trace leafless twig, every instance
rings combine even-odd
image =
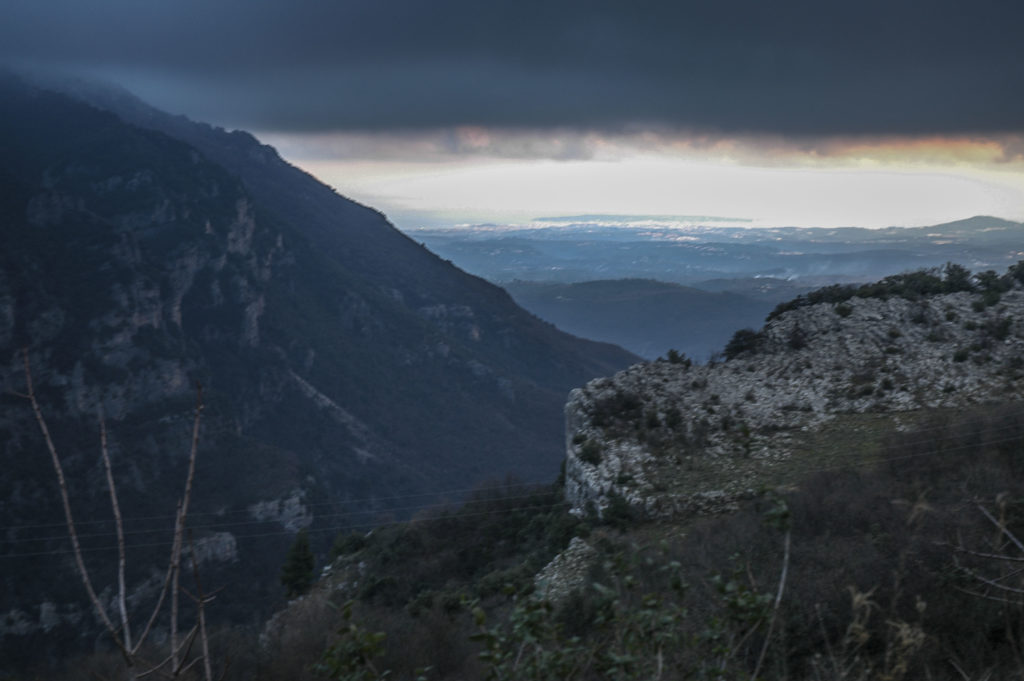
[[[213,681],[205,619],[205,604],[212,600],[203,594],[194,550],[192,550],[192,567],[199,594],[196,598],[199,621],[179,644],[178,621],[179,581],[184,530],[194,482],[203,401],[202,386],[198,383],[187,474],[183,495],[178,502],[175,516],[174,535],[166,575],[155,605],[140,636],[133,641],[127,604],[126,570],[127,558],[123,518],[118,499],[109,451],[105,416],[100,408],[98,415],[100,426],[100,447],[116,530],[118,546],[117,577],[118,582],[117,605],[120,627],[115,626],[97,594],[85,564],[71,508],[67,484],[62,464],[37,398],[30,365],[28,347],[21,351],[27,390],[25,394],[15,393],[29,401],[51,457],[63,505],[66,524],[78,572],[91,602],[105,628],[124,658],[126,666],[126,677],[132,681],[144,678],[169,666],[170,671],[163,674],[175,678],[202,660],[207,681]],[[169,592],[171,598],[170,649],[167,659],[140,672],[139,651],[150,633]],[[202,656],[189,661],[190,651],[198,634],[201,641]]]

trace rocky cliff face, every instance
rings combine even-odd
[[[566,494],[577,512],[606,510],[610,504],[623,504],[651,517],[723,510],[785,468],[793,453],[836,419],[877,414],[909,414],[924,408],[948,408],[1018,399],[1024,396],[1024,290],[1017,280],[998,300],[967,292],[912,299],[853,298],[837,305],[825,303],[796,308],[771,320],[759,334],[749,333],[749,348],[727,360],[696,367],[662,361],[635,366],[611,377],[595,380],[572,392],[565,410],[567,427]],[[852,452],[858,446],[852,441],[844,445]]]
[[[336,532],[371,525],[391,510],[432,502],[432,496],[512,472],[528,479],[554,479],[561,456],[559,411],[570,387],[627,365],[636,358],[620,349],[567,336],[519,309],[503,291],[452,267],[396,231],[379,213],[349,201],[297,170],[245,133],[230,133],[155,112],[132,100],[138,124],[71,98],[0,75],[0,230],[0,464],[0,660],[37,659],[92,643],[95,631],[69,556],[52,468],[25,400],[20,348],[27,347],[40,398],[65,465],[76,517],[93,529],[83,539],[100,591],[112,589],[110,507],[98,454],[98,412],[106,415],[116,480],[129,527],[132,598],[142,603],[163,560],[188,450],[196,381],[204,385],[204,419],[193,508],[198,555],[204,560],[204,582],[225,588],[213,616],[247,620],[272,608],[282,595],[276,573],[296,529],[308,527],[316,549],[325,552]]]

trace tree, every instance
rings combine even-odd
[[[286,597],[293,598],[302,595],[308,592],[314,582],[314,574],[315,560],[310,544],[308,533],[304,527],[298,534],[288,553],[282,568],[280,579],[286,590]]]
[[[950,293],[965,291],[972,291],[974,287],[971,281],[971,274],[970,270],[963,266],[952,262],[947,262],[943,270],[945,287],[944,285],[945,292]]]

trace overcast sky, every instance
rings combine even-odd
[[[569,167],[614,170],[628,183],[628,163],[669,159],[738,170],[878,172],[961,179],[1008,217],[1024,220],[1024,2],[985,0],[780,0],[649,1],[593,0],[0,0],[0,60],[11,65],[65,69],[115,80],[161,108],[228,127],[250,129],[278,144],[289,159],[316,170],[334,185],[359,178],[383,208],[418,210],[407,181],[414,175],[434,180],[433,197],[458,190],[437,186],[438,177],[483,167],[521,168],[524,161],[561,161],[560,174]],[[735,195],[731,203],[739,211],[765,211]],[[987,205],[964,197],[963,211]],[[679,165],[677,179],[680,186],[688,176]]]

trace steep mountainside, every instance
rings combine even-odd
[[[504,285],[517,303],[563,330],[583,337],[612,342],[649,359],[665,355],[669,349],[676,349],[691,357],[703,360],[722,347],[736,329],[759,323],[774,305],[770,302],[727,292],[714,293],[672,283],[649,280],[623,279],[564,284],[519,281]]]
[[[952,408],[1024,398],[1024,265],[1017,265],[1001,278],[990,272],[979,275],[974,286],[963,277],[943,284],[930,275],[893,277],[892,282],[924,280],[930,286],[977,290],[943,294],[902,296],[884,293],[885,284],[864,286],[862,292],[874,291],[873,297],[848,297],[840,289],[823,290],[846,300],[810,304],[817,294],[781,307],[761,331],[738,331],[726,349],[727,361],[700,366],[662,361],[634,367],[573,391],[566,407],[567,435],[566,494],[577,510],[602,512],[612,504],[654,517],[721,510],[766,484],[792,483],[801,473],[855,460],[872,435],[872,420],[896,415],[909,421],[922,408]],[[841,421],[847,439],[837,442],[827,437],[828,429]]]
[[[219,614],[251,618],[280,598],[277,569],[294,530],[309,525],[320,548],[341,528],[371,524],[382,512],[409,513],[438,494],[511,472],[529,479],[553,479],[562,457],[560,408],[570,388],[636,360],[622,349],[569,337],[517,307],[502,290],[452,267],[393,229],[378,212],[352,203],[286,163],[246,133],[229,133],[132,106],[175,129],[179,138],[127,123],[113,113],[0,76],[0,216],[3,232],[0,266],[0,456],[5,472],[0,478],[0,633],[3,659],[67,649],[70,636],[92,646],[91,617],[71,569],[52,469],[26,401],[19,349],[27,346],[40,397],[68,472],[72,501],[101,591],[112,584],[112,532],[98,451],[98,411],[106,416],[115,471],[128,523],[132,597],[146,600],[154,561],[163,560],[188,448],[195,381],[204,384],[205,409],[192,518],[210,584],[227,587],[218,600]]]

